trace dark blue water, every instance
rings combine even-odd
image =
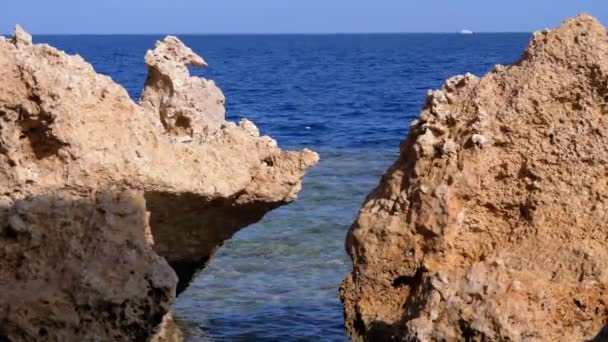
[[[240,232],[222,248],[206,270],[178,300],[174,307],[175,315],[191,340],[345,340],[338,286],[341,280],[350,269],[350,262],[344,252],[344,236],[366,194],[374,187],[383,171],[396,158],[399,143],[406,134],[409,121],[417,116],[428,90],[440,87],[445,79],[453,75],[468,72],[481,76],[498,64],[509,64],[518,59],[530,38],[528,34],[481,34],[477,35],[427,34],[389,35],[181,36],[182,40],[205,58],[211,68],[191,70],[194,74],[214,79],[227,96],[228,119],[236,121],[244,117],[252,119],[264,134],[274,136],[283,148],[294,149],[308,147],[321,153],[321,162],[307,177],[299,201],[271,213],[261,222]],[[138,98],[146,73],[142,57],[160,36],[42,36],[35,39],[81,55],[93,65],[97,71],[109,75],[128,90],[133,98]]]

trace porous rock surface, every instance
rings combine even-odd
[[[205,66],[206,62],[174,37],[168,37],[145,55],[149,73],[140,105],[132,101],[125,90],[106,76],[98,74],[79,56],[71,56],[44,44],[33,44],[31,36],[18,26],[12,39],[0,38],[0,340],[19,341],[93,341],[150,340],[160,324],[171,320],[167,314],[177,292],[183,290],[219,246],[241,228],[257,221],[268,211],[295,200],[305,172],[319,160],[313,151],[283,152],[271,137],[261,136],[254,124],[246,120],[236,125],[224,120],[224,96],[213,82],[190,76],[186,65]],[[157,340],[171,340],[166,336],[156,336]]]
[[[344,281],[341,290],[348,332],[354,340],[463,341],[605,341],[608,336],[605,325],[608,319],[608,40],[605,28],[589,15],[579,15],[554,30],[535,33],[522,58],[511,66],[499,66],[481,79],[469,74],[450,78],[440,90],[430,92],[419,119],[411,124],[408,137],[401,145],[399,158],[384,175],[378,187],[369,195],[347,237],[347,249],[355,267]]]

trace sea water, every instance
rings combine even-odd
[[[306,177],[298,201],[270,213],[260,222],[241,231],[226,243],[185,293],[178,298],[173,308],[174,316],[186,333],[188,341],[274,340],[278,341],[311,340],[346,341],[338,290],[340,282],[352,267],[344,248],[345,235],[365,197],[377,184],[382,173],[397,157],[399,143],[406,135],[409,122],[418,115],[429,89],[438,89],[449,76],[469,72],[480,76],[491,70],[495,64],[510,64],[519,58],[529,39],[530,34],[362,34],[351,35],[181,35],[181,39],[208,62],[210,68],[190,70],[193,74],[215,80],[227,97],[227,120],[236,121],[246,117],[255,122],[262,134],[273,136],[284,149],[310,148],[320,153],[321,161]],[[139,97],[146,75],[143,59],[145,52],[164,35],[85,36],[37,36],[34,41],[48,43],[73,54],[81,54],[99,72],[110,76],[125,87],[135,100]]]

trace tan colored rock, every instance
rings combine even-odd
[[[171,314],[169,313],[164,316],[162,321],[160,325],[157,329],[157,333],[153,337],[150,342],[167,342],[184,341],[184,335],[182,331],[179,327],[175,322]]]
[[[499,67],[481,79],[469,75],[450,78],[441,90],[430,93],[419,120],[411,126],[407,139],[402,143],[400,157],[384,175],[379,186],[369,195],[347,237],[347,250],[353,260],[354,270],[345,280],[341,290],[348,332],[354,340],[465,341],[564,341],[603,340],[599,333],[608,319],[608,40],[605,28],[589,15],[580,15],[554,30],[536,33],[522,59],[508,67]]]
[[[214,82],[200,77],[190,77],[188,66],[207,67],[207,63],[177,38],[173,36],[168,36],[162,41],[157,42],[156,49],[147,51],[145,61],[148,68],[148,75],[140,102],[143,107],[148,111],[155,114],[155,120],[159,120],[168,134],[184,137],[196,137],[200,138],[220,128],[225,119],[224,95]]]
[[[14,35],[12,40],[13,44],[18,45],[32,45],[32,36],[23,29],[20,25],[16,25]]]
[[[151,337],[178,292],[184,289],[218,247],[240,229],[260,219],[266,212],[295,200],[305,172],[318,161],[318,155],[308,150],[297,152],[281,151],[270,137],[261,137],[252,122],[244,121],[240,126],[224,121],[223,94],[212,82],[189,76],[186,65],[205,65],[204,61],[174,37],[168,37],[145,56],[150,72],[141,105],[134,103],[123,88],[106,76],[98,74],[80,56],[70,56],[45,44],[32,45],[28,34],[18,27],[12,40],[0,38],[0,250],[0,335],[13,341],[146,340]],[[189,127],[184,126],[181,117],[187,118]]]

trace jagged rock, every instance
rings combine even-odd
[[[412,124],[407,138],[402,144],[399,158],[382,178],[380,185],[370,194],[349,232],[346,245],[354,265],[353,271],[345,280],[341,289],[348,332],[354,340],[465,341],[578,341],[606,336],[600,332],[608,317],[608,42],[606,30],[592,16],[580,15],[554,30],[536,33],[521,60],[508,67],[499,67],[481,79],[469,75],[450,78],[441,90],[430,93],[419,119]]]
[[[319,160],[313,151],[289,152],[280,150],[270,137],[260,137],[254,124],[245,120],[239,126],[224,121],[223,96],[211,81],[190,77],[186,65],[205,65],[204,61],[174,37],[169,37],[145,56],[150,72],[141,105],[134,103],[123,88],[106,76],[99,75],[80,56],[70,56],[45,44],[32,45],[30,36],[18,27],[12,40],[0,39],[0,340],[27,341],[149,340],[177,294],[181,291],[220,245],[240,229],[258,220],[268,211],[295,200],[305,172]]]
[[[207,67],[207,63],[177,38],[169,35],[164,41],[157,42],[156,49],[147,51],[145,61],[148,68],[148,75],[140,102],[147,111],[154,114],[154,120],[159,120],[167,133],[172,135],[204,138],[207,134],[220,128],[225,116],[225,99],[223,94],[213,81],[198,77],[190,77],[188,66]]]
[[[32,36],[24,30],[21,26],[17,25],[16,24],[14,35],[12,40],[15,45],[32,45]]]

